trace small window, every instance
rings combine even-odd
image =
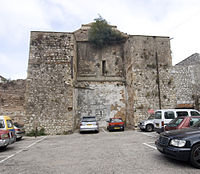
[[[177,112],[177,117],[184,116],[188,116],[188,112],[186,111],[177,111],[176,114]]]
[[[165,120],[166,119],[174,119],[175,117],[174,112],[172,111],[168,111],[164,113]]]
[[[106,72],[106,61],[104,59],[102,62],[102,75],[104,76]]]
[[[155,119],[161,119],[162,112],[161,111],[157,111],[156,113],[155,111]]]
[[[8,128],[12,128],[13,126],[12,121],[11,120],[7,120],[7,124]]]
[[[5,128],[4,121],[2,120],[0,120],[0,128]]]
[[[191,111],[190,114],[191,112],[191,116],[200,116],[200,114],[199,113],[195,111]]]

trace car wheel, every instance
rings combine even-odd
[[[190,157],[190,160],[191,164],[197,168],[200,168],[200,144],[196,144],[198,145],[195,145],[192,149]]]
[[[22,139],[22,137],[20,137],[16,139],[18,141]]]
[[[148,124],[146,127],[146,131],[150,132],[153,131],[153,125]]]

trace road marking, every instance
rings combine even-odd
[[[141,133],[143,134],[150,137],[156,138],[158,136],[154,135],[147,133]]]
[[[105,128],[102,128],[103,132],[106,133],[108,132],[103,129]]]
[[[154,146],[150,145],[146,143],[143,143],[143,145],[145,145],[154,149],[156,150],[158,149]]]
[[[4,159],[0,161],[0,164],[11,158],[20,153],[23,151],[26,151],[27,149],[40,142],[46,138],[48,138],[46,137],[48,136],[44,137],[41,139],[37,141],[22,149],[9,156]]]

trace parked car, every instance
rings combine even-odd
[[[99,125],[97,120],[95,116],[87,116],[89,117],[84,117],[81,119],[80,126],[80,133],[86,131],[94,131],[98,133],[99,131]]]
[[[8,116],[0,116],[1,128],[0,129],[3,130],[8,130],[10,135],[9,134],[10,139],[10,142],[13,143],[16,141],[16,137],[14,128],[11,118]]]
[[[138,124],[138,127],[143,131],[145,131],[150,132],[154,130],[154,123],[155,115],[153,114],[149,116],[148,119],[140,121]]]
[[[25,134],[25,130],[23,125],[16,122],[14,124],[15,133],[17,140],[20,140]]]
[[[1,130],[0,128],[0,148],[5,148],[10,144],[10,140],[9,131],[7,130]],[[0,126],[1,128],[1,123]]]
[[[200,114],[197,110],[191,109],[161,109],[163,110],[158,110],[155,112],[154,129],[157,133],[160,133],[164,131],[164,127],[172,120],[177,117],[184,116],[200,116]]]
[[[118,130],[124,131],[124,121],[120,118],[110,118],[108,122],[107,130],[109,131]]]
[[[200,116],[193,116],[189,117],[178,117],[174,119],[168,124],[166,125],[164,129],[166,130],[164,131],[168,131],[178,129],[186,128],[190,127],[196,123],[196,122],[200,121]]]
[[[200,121],[197,122],[191,127],[190,128],[174,130],[161,133],[158,140],[155,143],[158,150],[159,151],[165,155],[171,158],[178,159],[176,160],[190,161],[192,165],[198,168],[200,168]]]

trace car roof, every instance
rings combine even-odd
[[[177,119],[180,118],[185,118],[183,119],[192,118],[200,118],[200,116],[189,116],[191,117],[185,116],[180,116],[176,117]]]
[[[195,111],[200,112],[198,110],[192,109],[161,109],[157,110],[154,112],[159,111]]]
[[[8,116],[2,115],[0,115],[0,119],[3,119],[10,120],[12,119]]]

